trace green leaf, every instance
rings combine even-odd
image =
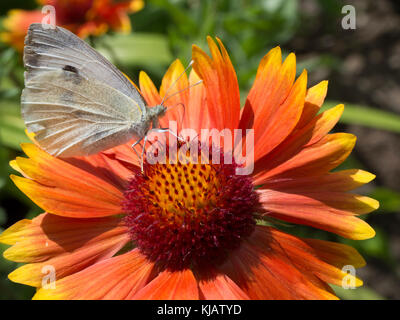
[[[161,8],[163,8],[168,12],[172,19],[175,25],[180,28],[182,32],[186,33],[191,32],[195,32],[198,26],[192,18],[188,11],[175,4],[171,3],[171,1],[165,0],[153,0],[152,3]]]
[[[367,255],[371,257],[375,257],[389,262],[390,258],[389,242],[385,231],[375,226],[374,228],[376,232],[375,238],[368,239],[357,243],[359,246],[361,251]]]
[[[400,193],[394,191],[390,189],[382,187],[377,187],[370,195],[371,197],[379,201],[380,203],[380,209],[378,209],[382,212],[396,212],[400,211]]]
[[[373,238],[361,241],[356,241],[342,238],[338,239],[343,243],[352,246],[364,256],[369,257],[373,257],[379,259],[388,266],[392,265],[394,261],[390,250],[390,246],[388,237],[384,229],[373,225],[376,234]]]
[[[6,223],[7,219],[7,216],[5,211],[1,206],[0,209],[0,225],[4,225],[2,224]]]
[[[381,129],[390,131],[400,133],[400,115],[385,111],[365,106],[358,105],[345,103],[344,111],[342,116],[340,120],[341,123],[350,124],[354,124],[361,125],[377,129]],[[327,101],[321,109],[322,112],[340,103],[332,101]]]
[[[6,180],[8,176],[8,161],[9,163],[8,149],[4,148],[0,148],[0,191],[4,191],[2,190],[5,186],[7,181]]]
[[[24,142],[29,142],[29,140],[25,133],[25,126],[20,116],[20,109],[19,104],[15,101],[0,101],[0,142],[2,145],[16,149],[20,149],[20,144]]]
[[[169,49],[167,39],[162,35],[146,33],[135,33],[127,35],[116,34],[102,38],[97,49],[99,51],[108,59],[116,64],[120,64],[123,66],[140,66],[147,65],[145,66],[164,65],[169,64],[172,60],[172,55]]]
[[[385,298],[380,295],[373,290],[367,287],[360,287],[353,289],[345,289],[341,287],[332,285],[332,287],[339,298],[346,300],[385,300]]]

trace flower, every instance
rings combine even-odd
[[[57,24],[63,26],[76,34],[80,37],[84,38],[90,35],[100,35],[104,33],[109,29],[121,32],[130,32],[131,28],[129,19],[127,14],[141,10],[144,5],[143,0],[125,0],[121,1],[109,0],[38,0],[41,5],[51,5],[55,8]]]
[[[12,179],[19,188],[46,212],[33,219],[19,221],[0,235],[0,242],[11,245],[3,254],[8,260],[27,263],[8,275],[12,281],[39,288],[33,299],[337,299],[329,284],[342,285],[344,276],[358,286],[363,285],[361,280],[342,271],[343,265],[361,267],[366,263],[354,248],[340,243],[296,237],[261,222],[268,218],[314,227],[356,240],[374,237],[374,230],[357,216],[378,208],[377,200],[347,192],[373,180],[374,175],[358,169],[332,172],[350,153],[356,141],[353,135],[342,133],[328,134],[341,116],[343,104],[318,114],[327,91],[326,80],[306,90],[307,77],[305,71],[295,80],[296,65],[294,54],[290,54],[282,64],[280,47],[274,48],[262,59],[253,86],[241,111],[236,74],[224,46],[207,38],[212,57],[193,45],[193,72],[178,78],[184,69],[179,59],[172,63],[164,77],[159,92],[144,71],[139,78],[141,92],[149,106],[158,105],[173,83],[177,92],[203,79],[201,84],[180,92],[166,101],[166,107],[182,103],[186,108],[172,108],[161,121],[163,126],[174,120],[184,119],[179,128],[205,129],[254,129],[254,171],[252,175],[238,175],[235,170],[240,165],[235,162],[218,164],[210,163],[145,164],[142,173],[139,161],[128,143],[89,157],[62,159],[51,156],[34,144],[22,144],[28,158],[18,158],[10,163],[23,177],[13,175]],[[55,271],[55,288],[49,289],[43,281],[42,269],[49,266]]]
[[[120,32],[130,32],[131,28],[130,21],[127,13],[132,13],[141,10],[145,3],[141,0],[127,0],[123,1],[103,0],[38,0],[39,5],[50,5],[54,7],[56,16],[55,22],[58,25],[68,29],[82,38],[92,35],[98,36],[108,31],[109,29]],[[22,52],[26,33],[30,24],[42,22],[45,16],[40,10],[29,11],[16,9],[11,11],[3,23],[6,30],[1,36],[1,40],[17,49],[20,52]]]
[[[31,23],[37,23],[41,22],[43,18],[43,15],[40,10],[28,11],[18,9],[14,9],[9,12],[7,17],[3,21],[3,26],[6,31],[0,33],[0,40],[5,43],[15,48],[17,51],[22,52],[24,47],[24,41],[26,33]]]

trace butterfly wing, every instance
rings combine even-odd
[[[25,88],[22,93],[21,99],[22,107],[22,116],[29,132],[35,133],[35,138],[43,149],[53,155],[61,157],[83,156],[93,154],[127,142],[132,139],[136,131],[131,128],[140,122],[142,115],[141,107],[129,97],[114,88],[96,80],[86,78],[75,72],[64,70],[57,70],[40,73],[26,81]]]
[[[137,102],[142,111],[145,112],[145,104],[139,92],[129,80],[112,64],[103,56],[74,34],[64,28],[59,27],[44,29],[40,23],[36,23],[30,25],[25,41],[24,56],[24,64],[26,68],[25,79],[27,81],[39,74],[45,72],[64,69],[77,70],[81,76],[87,79],[94,79],[107,85],[123,93]]]

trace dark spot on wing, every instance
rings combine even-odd
[[[63,68],[64,71],[67,71],[72,72],[78,74],[78,72],[77,68],[76,68],[73,66],[69,65],[65,65]]]
[[[78,85],[80,84],[82,80],[82,76],[79,73],[77,68],[70,65],[66,65],[63,67],[65,78],[67,81],[71,81],[75,84]]]

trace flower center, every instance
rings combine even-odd
[[[185,164],[179,161],[175,164],[169,164],[168,155],[166,164],[144,164],[144,172],[136,174],[131,181],[125,194],[124,209],[127,214],[125,221],[132,239],[141,251],[151,259],[168,268],[177,269],[185,268],[190,266],[223,262],[228,252],[238,247],[242,238],[250,235],[254,229],[255,223],[255,216],[258,206],[258,197],[253,188],[251,177],[234,174],[238,164],[210,164],[201,164],[199,155],[198,164],[192,163]]]

